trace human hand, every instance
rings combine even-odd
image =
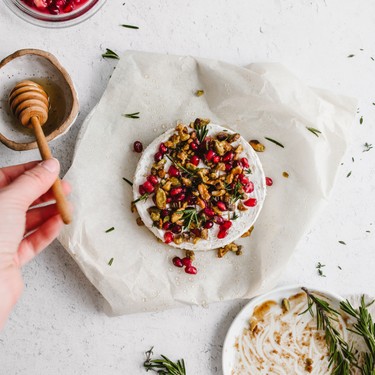
[[[57,177],[60,170],[59,162],[55,159],[50,159],[42,162],[33,162],[4,168],[0,168],[0,330],[1,330],[11,310],[17,301],[23,289],[23,283],[21,273],[21,267],[33,258],[56,238],[64,224],[54,203],[41,207],[33,208],[33,206],[52,201],[54,197],[50,189]],[[63,189],[65,194],[70,193],[70,186],[63,181]]]

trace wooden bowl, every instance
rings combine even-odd
[[[3,144],[12,149],[17,151],[28,150],[37,148],[35,137],[32,131],[22,126],[12,114],[9,105],[9,94],[14,86],[19,82],[26,79],[32,80],[42,85],[49,96],[51,104],[47,123],[43,126],[43,130],[46,136],[48,142],[64,134],[74,122],[77,117],[79,109],[79,105],[77,95],[72,80],[67,72],[53,55],[45,51],[34,49],[24,49],[15,52],[0,62],[0,140]]]

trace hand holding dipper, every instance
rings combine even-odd
[[[53,158],[43,131],[42,126],[47,122],[49,107],[49,99],[47,94],[39,84],[29,80],[25,80],[17,84],[11,92],[9,98],[10,107],[13,113],[23,126],[33,129],[42,159],[45,160]],[[52,186],[52,190],[56,200],[56,205],[64,223],[68,225],[71,221],[71,215],[61,184],[61,180],[58,178]]]

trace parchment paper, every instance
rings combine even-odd
[[[356,100],[322,90],[309,88],[279,64],[252,64],[245,68],[211,60],[128,51],[120,60],[104,94],[91,117],[87,119],[78,144],[72,166],[65,177],[73,186],[72,200],[75,207],[75,216],[73,224],[65,228],[59,240],[74,258],[84,273],[108,301],[110,308],[107,312],[114,315],[147,311],[155,311],[188,304],[206,305],[210,302],[240,298],[249,298],[274,287],[283,268],[302,237],[309,229],[319,210],[328,198],[333,185],[340,161],[346,150],[352,122],[356,112]],[[177,119],[188,123],[198,117],[207,117],[216,123],[240,132],[247,140],[256,139],[266,145],[266,151],[259,154],[266,175],[273,179],[274,185],[269,188],[264,206],[251,237],[238,240],[244,247],[242,257],[231,253],[219,260],[216,251],[200,252],[196,254],[197,275],[192,276],[173,266],[171,260],[175,255],[184,256],[183,252],[158,242],[149,230],[136,224],[136,215],[130,212],[132,189],[122,178],[132,179],[139,157],[132,149],[133,142],[139,140],[146,146],[156,137],[176,124]],[[140,119],[127,119],[122,114],[140,112]],[[318,138],[305,128],[312,127],[322,131]],[[269,137],[283,144],[284,149],[268,141],[263,137]],[[199,88],[205,91],[204,95],[198,98],[195,93]],[[112,225],[116,230],[105,233]],[[289,179],[282,176],[284,171],[289,174]],[[107,264],[113,258],[112,265]]]

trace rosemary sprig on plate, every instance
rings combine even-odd
[[[374,300],[368,304],[366,304],[364,296],[362,296],[360,305],[358,309],[354,309],[348,300],[340,302],[340,306],[341,310],[355,319],[355,322],[352,329],[350,331],[362,337],[365,342],[366,346],[368,350],[364,355],[364,362],[360,372],[364,375],[375,375],[375,323],[372,318],[372,317],[367,308],[375,302]]]
[[[310,127],[306,127],[307,129],[308,130],[312,133],[317,137],[319,137],[319,134],[321,134],[321,131],[317,129]]]
[[[186,209],[182,211],[179,211],[183,213],[183,215],[182,219],[184,220],[184,225],[183,223],[184,228],[190,228],[190,227],[193,222],[197,227],[200,225],[200,221],[199,221],[196,209]]]
[[[170,359],[163,355],[161,355],[161,359],[151,359],[153,352],[153,347],[148,351],[146,353],[146,361],[144,362],[144,366],[147,371],[153,371],[161,375],[186,375],[186,369],[185,364],[183,359],[179,360],[176,362],[171,361]]]
[[[107,48],[105,53],[102,54],[103,59],[104,58],[119,59],[120,59],[120,58],[116,52],[112,51],[112,50]]]
[[[141,118],[139,116],[140,112],[133,112],[135,113],[123,114],[124,117],[132,119],[137,119]]]
[[[123,180],[127,182],[131,187],[133,186],[133,182],[132,182],[126,178],[124,177],[123,176]]]
[[[134,204],[137,203],[141,201],[146,201],[148,199],[149,195],[149,193],[145,193],[135,200],[130,203]]]
[[[277,145],[282,148],[284,148],[284,145],[277,141],[271,138],[267,137],[264,138],[271,142]]]
[[[340,333],[335,326],[339,315],[339,312],[331,307],[328,302],[318,297],[305,288],[301,289],[306,293],[308,305],[307,309],[300,314],[303,314],[308,311],[313,317],[316,315],[317,330],[325,330],[325,338],[329,355],[329,369],[332,368],[332,375],[350,375],[350,370],[351,366],[358,367],[357,360],[353,353],[352,349],[347,342],[345,342]],[[315,313],[313,308],[313,307],[315,307]]]

